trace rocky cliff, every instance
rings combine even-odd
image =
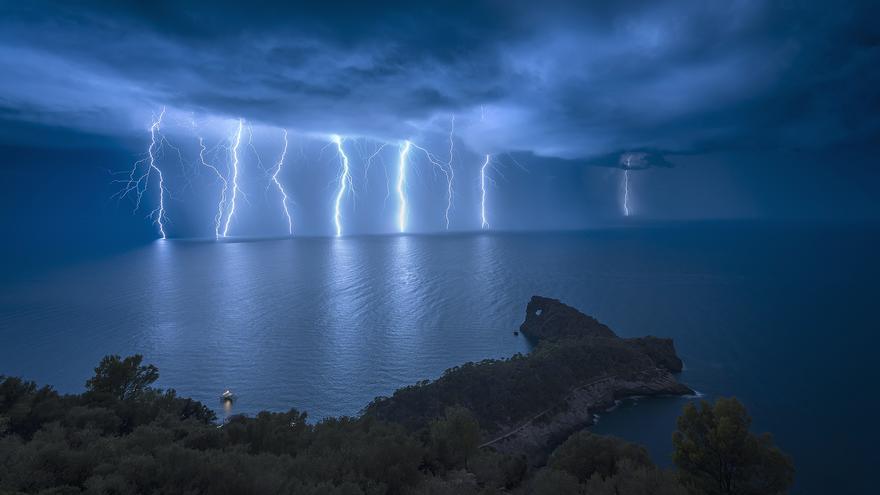
[[[613,331],[605,325],[573,308],[562,303],[558,300],[534,295],[526,307],[526,317],[520,328],[520,332],[534,341],[549,339],[558,339],[568,337],[616,337]]]

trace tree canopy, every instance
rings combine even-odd
[[[219,425],[212,410],[200,402],[178,396],[175,391],[152,388],[159,370],[143,364],[141,356],[108,356],[101,361],[83,394],[62,395],[47,387],[12,377],[0,377],[0,493],[74,494],[79,493],[155,493],[351,495],[487,495],[508,494],[599,495],[772,494],[784,492],[791,485],[792,465],[767,436],[749,434],[750,421],[743,406],[734,400],[720,400],[714,405],[687,406],[675,436],[677,472],[656,468],[642,446],[584,431],[573,434],[550,455],[547,467],[529,468],[524,457],[478,448],[484,429],[470,409],[451,403],[423,429],[415,431],[401,424],[372,416],[329,418],[311,424],[303,411],[261,412],[252,418],[236,414]]]
[[[698,407],[688,403],[678,421],[678,430],[673,434],[674,461],[680,470],[682,479],[692,492],[710,495],[773,495],[787,492],[793,482],[794,468],[791,459],[775,446],[769,432],[758,436],[750,432],[751,420],[744,406],[734,398],[720,398],[712,405],[702,400]]]
[[[95,375],[86,382],[86,390],[93,394],[107,394],[118,400],[130,399],[142,395],[159,377],[159,371],[154,365],[140,366],[144,356],[138,354],[122,358],[117,355],[109,355],[104,357],[95,369]]]

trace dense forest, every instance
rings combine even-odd
[[[775,446],[769,436],[751,434],[748,413],[736,399],[720,399],[714,404],[688,402],[673,438],[675,470],[656,468],[644,448],[616,438],[577,432],[553,451],[544,467],[530,468],[522,458],[478,448],[484,428],[469,409],[450,403],[423,427],[415,429],[371,416],[330,418],[310,424],[305,413],[294,410],[284,413],[261,412],[256,417],[234,416],[221,424],[206,405],[151,386],[160,375],[153,365],[143,365],[141,355],[126,357],[110,356],[103,358],[82,394],[66,395],[14,377],[0,377],[0,493],[79,494],[179,493],[236,494],[284,493],[334,495],[385,494],[439,495],[452,494],[598,494],[602,495],[769,494],[785,493],[793,481],[792,461]]]

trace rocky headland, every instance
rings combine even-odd
[[[650,336],[630,339],[620,338],[607,326],[556,299],[534,296],[527,305],[525,319],[519,330],[536,345],[531,353],[500,360],[486,360],[449,369],[437,380],[425,381],[398,390],[390,397],[378,398],[365,409],[365,414],[400,423],[412,429],[424,428],[432,418],[440,417],[447,406],[460,405],[472,411],[481,426],[483,439],[482,447],[505,453],[525,455],[531,464],[541,464],[550,451],[573,432],[592,424],[594,414],[605,410],[617,400],[632,396],[691,395],[694,391],[677,381],[674,374],[681,371],[682,363],[675,351],[672,340]]]

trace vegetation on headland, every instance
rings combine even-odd
[[[470,409],[480,422],[482,428],[489,433],[496,433],[538,413],[549,405],[560,401],[576,386],[610,375],[632,376],[643,370],[654,368],[655,364],[647,355],[637,350],[625,339],[565,339],[553,341],[543,341],[528,355],[517,354],[507,359],[491,359],[447,369],[438,380],[421,382],[399,389],[390,397],[378,397],[366,407],[365,414],[402,424],[416,430],[438,416],[451,404],[462,405]],[[687,387],[681,386],[679,393],[692,393]]]
[[[521,458],[478,448],[483,428],[469,409],[450,403],[423,428],[414,429],[369,415],[356,418],[329,418],[310,425],[305,414],[294,410],[284,413],[261,412],[255,417],[235,416],[218,426],[214,412],[199,402],[177,396],[174,391],[151,388],[158,376],[156,367],[143,365],[141,356],[108,356],[101,361],[83,394],[65,395],[14,377],[0,378],[0,493],[74,494],[179,493],[239,494],[280,493],[335,495],[381,494],[468,495],[508,493],[565,495],[569,494],[604,495],[767,494],[784,493],[792,483],[792,463],[767,437],[749,433],[750,421],[744,408],[734,399],[722,399],[715,403],[687,404],[673,439],[675,470],[657,469],[642,447],[615,438],[577,432],[555,450],[544,467],[531,470]]]
[[[681,371],[681,363],[676,354],[671,340],[646,337],[635,339],[621,339],[607,326],[556,299],[533,296],[526,309],[526,318],[519,330],[537,345],[528,355],[517,354],[508,359],[489,359],[448,369],[437,380],[420,382],[397,390],[391,397],[378,397],[364,409],[365,415],[402,424],[413,430],[421,429],[451,405],[462,405],[472,412],[485,432],[491,435],[507,431],[554,406],[567,408],[566,398],[573,390],[599,380],[618,379],[622,386],[611,386],[601,399],[610,402],[625,395],[692,394],[692,390],[676,381],[670,373]],[[593,414],[583,411],[588,421]],[[602,407],[597,403],[590,406]]]

